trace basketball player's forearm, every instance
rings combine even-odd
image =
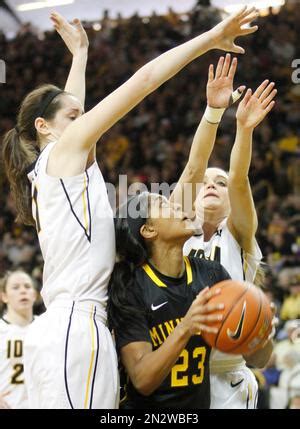
[[[84,107],[85,100],[86,86],[85,77],[88,53],[86,48],[79,53],[73,56],[71,68],[69,73],[65,87],[65,91],[70,93],[77,97],[80,101]]]
[[[161,384],[171,371],[180,354],[186,345],[190,338],[190,335],[184,327],[178,325],[173,332],[158,349],[150,353],[146,353],[134,367],[134,375],[131,379],[136,389],[145,396],[148,396],[154,392]]]
[[[197,196],[197,192],[199,186],[203,181],[204,176],[208,163],[209,158],[213,149],[219,124],[212,124],[207,121],[203,115],[194,137],[191,148],[188,161],[182,174],[170,198],[175,203],[183,204],[186,199],[183,193],[184,188],[181,187],[185,184],[192,184],[192,202],[193,204]]]
[[[211,154],[215,143],[217,132],[219,124],[213,124],[208,122],[203,116],[195,134],[192,144],[188,162],[190,166],[191,170],[195,172],[192,178],[193,182],[198,183],[203,181],[204,176],[208,163]]]
[[[142,67],[149,73],[149,81],[153,90],[172,77],[188,64],[208,51],[217,47],[217,37],[213,29],[169,50]]]
[[[245,355],[243,356],[246,361],[247,365],[249,365],[253,367],[262,368],[266,366],[270,358],[273,351],[273,341],[271,340],[267,342],[267,343],[263,348],[258,350],[258,351],[251,355]]]
[[[241,126],[237,125],[237,129],[235,142],[231,152],[230,161],[229,179],[237,184],[242,185],[248,183],[248,175],[251,162],[252,152],[252,144],[253,130],[249,129],[246,129]]]

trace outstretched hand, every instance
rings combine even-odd
[[[243,54],[245,51],[242,47],[235,44],[235,39],[238,37],[247,35],[255,32],[259,28],[256,25],[252,27],[245,28],[244,26],[251,23],[253,21],[258,17],[258,10],[254,7],[248,9],[246,5],[244,8],[228,17],[215,26],[211,31],[216,41],[216,48],[230,52],[239,53]]]
[[[63,40],[65,44],[70,51],[73,56],[87,50],[89,45],[88,37],[79,19],[74,19],[72,24],[68,23],[61,15],[56,12],[50,14],[50,18],[56,30]]]
[[[218,108],[226,108],[232,103],[231,96],[233,92],[233,82],[235,74],[237,67],[237,58],[233,58],[231,62],[231,55],[226,53],[226,57],[220,57],[215,71],[212,63],[209,68],[207,88],[207,99],[209,107]],[[238,90],[240,94],[245,90],[246,86],[240,86]]]
[[[274,89],[275,83],[269,83],[269,80],[265,80],[257,89],[252,95],[252,89],[248,89],[243,100],[241,102],[237,110],[236,116],[238,124],[244,128],[249,129],[254,129],[265,117],[272,109],[275,105],[275,101],[273,100],[277,93],[277,89]]]

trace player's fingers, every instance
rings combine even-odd
[[[252,91],[250,87],[246,92],[246,93],[242,101],[242,103],[246,106],[249,102],[251,98],[252,94]]]
[[[223,315],[221,314],[203,314],[201,315],[200,315],[198,320],[201,322],[205,323],[206,322],[214,322],[221,321],[223,319]]]
[[[264,109],[269,105],[276,95],[277,93],[277,89],[274,89],[268,97],[263,101],[262,106]]]
[[[231,48],[230,51],[236,53],[240,54],[244,54],[245,52],[244,48],[241,48],[243,47],[237,45],[234,43],[233,43]]]
[[[76,17],[73,21],[73,23],[80,33],[81,32],[85,32],[85,31],[80,20],[77,18]]]
[[[50,15],[50,19],[53,21],[55,21],[58,25],[63,26],[63,25],[68,23],[63,16],[56,12],[52,12]]]
[[[212,304],[206,303],[208,304],[202,305],[201,309],[201,313],[209,313],[217,311],[223,310],[225,306],[224,307],[224,303]]]
[[[212,82],[214,78],[214,65],[212,64],[210,64],[208,72],[208,82]]]
[[[257,10],[253,10],[252,12],[243,17],[240,21],[240,25],[242,26],[247,24],[251,22],[256,19],[259,15],[259,12]]]
[[[204,324],[200,324],[196,326],[200,327],[199,328],[199,331],[205,331],[205,332],[217,334],[218,332],[218,328],[212,327]]]
[[[263,81],[255,91],[253,95],[257,97],[258,98],[260,98],[261,95],[265,89],[268,85],[269,84],[269,80],[267,79]]]
[[[234,57],[231,63],[230,68],[228,73],[228,77],[232,79],[233,79],[236,71],[238,62],[236,57]]]
[[[275,315],[277,311],[277,307],[275,303],[273,302],[271,302],[270,305],[271,310],[274,316],[274,313]]]
[[[221,75],[224,62],[224,58],[222,55],[219,59],[216,70],[215,77],[215,78],[219,78]]]
[[[264,111],[265,112],[265,116],[272,110],[275,104],[275,101],[272,101],[267,107]]]
[[[245,6],[236,12],[233,16],[235,18],[237,18],[242,19],[251,9],[249,10],[246,4]]]
[[[227,53],[225,57],[221,74],[222,77],[227,77],[230,66],[231,61],[231,57],[230,53]]]
[[[272,326],[276,328],[277,327],[279,323],[279,318],[275,316],[274,316],[271,323],[272,323]]]
[[[243,9],[245,10],[241,10],[241,14],[239,16],[241,21],[246,18],[250,15],[252,15],[256,9],[256,8],[257,7],[253,6],[249,8],[247,6]]]
[[[254,33],[255,32],[258,30],[258,26],[256,25],[257,26],[253,26],[249,28],[245,28],[241,29],[240,34],[242,36],[243,36]]]
[[[268,97],[271,92],[274,88],[275,84],[276,83],[272,82],[270,83],[269,83],[262,93],[260,97],[261,102],[262,101]]]
[[[198,295],[199,298],[197,302],[198,305],[205,305],[212,297],[220,294],[222,289],[218,288],[217,289],[212,291],[208,288],[208,289],[203,291],[199,294]]]

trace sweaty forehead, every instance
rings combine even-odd
[[[83,110],[83,107],[80,101],[74,96],[70,94],[64,94],[63,98],[62,99],[62,104],[64,108],[71,109],[79,110],[82,114]]]
[[[207,168],[206,172],[205,173],[205,177],[214,178],[218,176],[225,177],[223,178],[228,179],[228,175],[225,171],[220,168]]]

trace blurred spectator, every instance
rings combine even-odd
[[[285,297],[281,309],[280,316],[282,320],[300,319],[300,274],[293,276],[289,285],[289,295]]]

